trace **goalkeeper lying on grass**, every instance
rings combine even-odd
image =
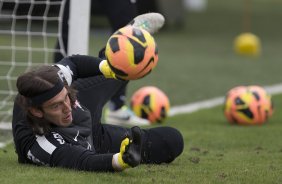
[[[15,101],[13,116],[13,131],[14,141],[19,162],[54,167],[60,167],[90,171],[121,171],[127,168],[136,166],[140,164],[151,164],[170,163],[183,152],[183,138],[179,131],[170,127],[161,127],[145,129],[140,129],[139,127],[125,128],[124,127],[101,123],[102,110],[105,104],[117,90],[127,83],[127,81],[105,78],[114,75],[107,65],[107,62],[102,62],[102,59],[94,57],[75,55],[63,59],[54,66],[43,66],[31,71],[25,73],[20,76],[17,81],[18,94]]]

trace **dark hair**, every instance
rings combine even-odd
[[[31,102],[31,98],[41,94],[53,88],[55,84],[59,82],[60,78],[58,72],[60,69],[54,66],[42,66],[38,68],[25,73],[18,77],[16,85],[19,93],[16,99],[16,103],[21,106],[26,116],[27,120],[32,127],[34,132],[35,133],[40,135],[44,134],[50,130],[50,122],[43,118],[40,118],[32,115],[28,109],[29,107],[33,107],[42,110],[42,104],[35,105]],[[73,106],[76,100],[76,95],[77,91],[67,85],[65,80],[65,88],[67,89],[69,98],[70,98],[71,104]]]

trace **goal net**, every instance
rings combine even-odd
[[[90,5],[82,5],[87,1],[85,0],[71,0],[70,9],[70,17],[69,24],[75,27],[79,28],[79,33],[69,29],[69,38],[79,37],[81,39],[75,41],[69,40],[70,43],[75,42],[74,46],[80,46],[77,50],[70,48],[71,52],[67,53],[64,47],[62,37],[62,19],[65,8],[67,8],[67,0],[0,0],[0,129],[3,128],[3,125],[11,122],[12,116],[13,101],[17,93],[15,83],[18,75],[28,70],[32,67],[40,65],[53,63],[54,55],[56,53],[60,53],[64,56],[71,54],[87,54],[88,43],[88,39],[87,35],[89,27],[83,25],[89,25],[89,18],[81,25],[83,19],[79,18],[80,14],[84,14],[89,17]],[[71,23],[71,18],[78,19],[78,23]],[[75,9],[81,10],[77,14],[71,15]],[[81,38],[81,31],[86,37],[87,38]],[[60,48],[56,50],[56,44],[59,43]],[[73,1],[75,3],[79,3],[79,5],[72,5]],[[80,44],[79,40],[85,41]],[[86,6],[86,10],[82,8]],[[90,3],[90,0],[86,2]]]

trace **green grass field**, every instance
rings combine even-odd
[[[0,149],[0,184],[27,183],[172,183],[244,183],[248,184],[253,183],[263,184],[282,183],[282,141],[281,137],[282,127],[281,123],[282,117],[282,95],[275,95],[273,99],[275,111],[272,118],[265,124],[261,126],[236,126],[228,124],[223,115],[222,106],[199,111],[191,114],[184,114],[168,118],[165,125],[176,127],[181,131],[184,137],[185,147],[183,154],[170,165],[142,165],[134,169],[129,169],[121,173],[103,173],[81,172],[57,168],[45,168],[18,164],[15,152],[12,144]],[[233,39],[243,31],[242,22],[244,0],[230,1],[214,0],[208,2],[208,9],[204,12],[199,13],[187,12],[185,16],[185,25],[183,29],[169,28],[160,31],[155,37],[159,47],[159,63],[156,69],[148,76],[143,79],[131,82],[128,91],[128,97],[139,87],[150,85],[155,85],[164,91],[169,97],[173,106],[194,102],[224,95],[231,88],[238,85],[269,85],[281,83],[282,53],[282,26],[281,21],[282,13],[281,9],[282,3],[278,0],[252,0],[252,32],[261,38],[262,44],[262,56],[257,58],[247,58],[236,55],[233,51]],[[97,55],[98,50],[104,45],[109,35],[96,28],[91,34],[90,49],[91,55]],[[11,137],[10,132],[0,130],[0,142]],[[0,72],[5,72],[4,68],[0,68]]]
[[[282,107],[282,95],[273,97],[276,104],[276,111],[270,121],[261,126],[237,126],[228,124],[225,119],[222,112],[222,106],[206,110],[202,110],[192,114],[172,117],[167,120],[167,125],[178,128],[182,132],[185,143],[184,153],[171,164],[155,165],[142,165],[134,169],[129,169],[121,173],[103,173],[81,172],[66,169],[38,167],[25,165],[19,165],[12,145],[0,150],[0,172],[1,184],[26,183],[130,183],[212,183],[216,184],[221,183],[257,183],[270,184],[282,182],[282,167],[281,163],[282,153],[281,125],[282,113],[278,113]]]

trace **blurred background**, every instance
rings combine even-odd
[[[282,37],[281,39],[282,27],[281,23],[282,13],[281,9],[282,5],[282,0],[237,0],[235,1],[227,0],[137,0],[138,12],[140,14],[148,12],[160,12],[166,17],[166,25],[154,36],[159,48],[159,61],[158,65],[151,74],[142,79],[130,82],[128,90],[128,101],[135,90],[143,86],[153,85],[161,89],[169,96],[172,106],[179,105],[225,95],[228,90],[238,85],[270,85],[281,83],[282,51]],[[92,0],[91,11],[91,26],[89,46],[90,55],[97,56],[100,49],[104,47],[111,33],[110,25],[100,5],[98,0]],[[242,56],[234,52],[234,41],[237,36],[245,32],[250,32],[256,35],[261,41],[261,53],[257,56]],[[11,67],[10,65],[2,65],[0,70],[4,77]],[[33,62],[41,61],[42,54],[34,54],[34,58]],[[1,43],[9,42],[9,38],[0,34],[0,39]],[[21,60],[29,57],[19,54],[15,54],[16,59]],[[42,45],[42,41],[36,38],[31,42],[37,45]],[[21,41],[26,43],[26,39],[16,37],[16,41],[21,45]],[[4,50],[0,55],[3,61],[8,53]],[[4,29],[8,21],[3,21],[0,25],[0,29]],[[55,46],[55,39],[48,41],[51,48]],[[22,69],[19,68],[14,71],[15,78]],[[25,28],[26,22],[19,22],[19,26]],[[7,88],[6,84],[0,83],[1,89]],[[59,7],[52,8],[56,12]],[[38,14],[43,14],[39,10]],[[55,29],[50,26],[49,29]]]
[[[149,85],[153,85],[158,87],[168,94],[173,106],[224,95],[231,88],[238,85],[269,85],[281,83],[282,50],[282,26],[279,22],[282,17],[282,1],[276,0],[238,0],[234,1],[228,0],[172,0],[141,0],[137,1],[140,13],[156,11],[162,13],[166,19],[166,23],[164,28],[158,33],[154,35],[159,47],[159,63],[155,70],[148,76],[140,80],[130,82],[128,93],[129,97],[134,91],[142,86]],[[110,30],[106,18],[102,12],[98,13],[99,7],[92,7],[94,9],[91,21],[91,29],[90,54],[97,55],[99,49],[103,47],[110,34]],[[237,36],[245,32],[250,32],[256,35],[261,41],[261,52],[259,56],[243,56],[239,55],[234,52],[234,41]]]

